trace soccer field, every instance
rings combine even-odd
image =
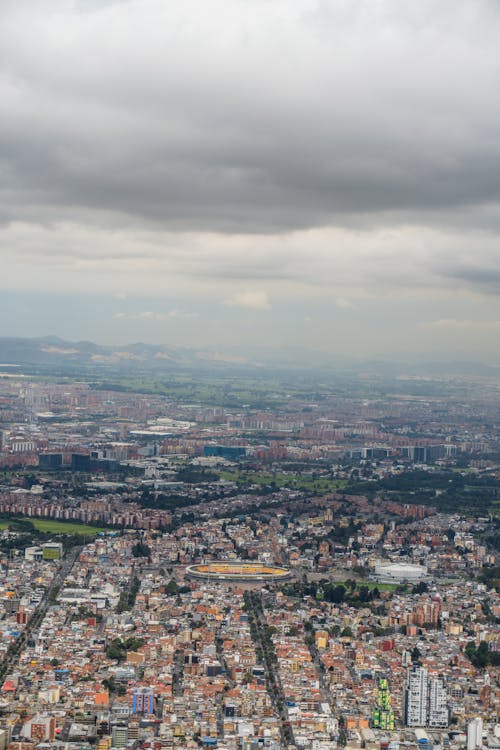
[[[90,536],[95,535],[102,531],[109,531],[109,529],[102,528],[75,523],[71,521],[62,521],[46,519],[40,519],[25,517],[18,519],[13,518],[9,519],[4,519],[0,521],[0,530],[6,529],[17,520],[25,520],[30,522],[38,530],[45,533],[66,534],[75,534],[85,536]]]

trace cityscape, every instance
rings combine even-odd
[[[500,745],[500,584],[499,545],[500,449],[498,380],[464,377],[399,380],[399,394],[392,379],[359,381],[349,396],[342,378],[306,386],[298,376],[275,382],[268,402],[266,381],[229,392],[230,372],[210,378],[210,389],[200,398],[206,380],[201,374],[195,399],[129,390],[128,376],[116,370],[101,381],[31,374],[28,366],[5,366],[0,382],[1,666],[0,738],[7,750],[113,748],[226,748],[230,750],[368,748],[494,748]],[[173,391],[182,379],[176,374],[168,382]]]
[[[500,96],[500,2],[494,0],[0,0],[0,750],[500,750]]]

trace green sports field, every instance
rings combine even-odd
[[[347,484],[347,480],[341,479],[330,479],[320,476],[316,478],[306,475],[277,473],[273,474],[262,472],[253,472],[224,470],[216,472],[222,480],[235,481],[239,486],[245,486],[258,485],[262,486],[274,484],[278,488],[287,487],[293,490],[298,490],[313,491],[322,493],[338,491],[344,488]]]
[[[17,520],[29,521],[37,530],[45,533],[64,534],[73,534],[85,536],[92,536],[105,531],[109,531],[109,529],[102,528],[80,524],[70,521],[61,521],[46,519],[39,519],[25,517],[18,519],[13,518],[0,520],[0,530],[5,530]]]

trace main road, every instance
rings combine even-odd
[[[255,626],[255,636],[254,640],[256,647],[260,647],[263,655],[263,662],[268,690],[274,708],[280,720],[281,746],[285,748],[296,745],[294,735],[289,716],[283,688],[273,645],[263,608],[261,595],[255,591],[247,591],[245,595],[245,602],[253,615]]]
[[[4,657],[0,662],[0,679],[2,679],[10,672],[17,662],[31,635],[36,628],[40,625],[44,618],[50,604],[54,602],[60,587],[71,570],[82,549],[82,546],[78,546],[71,549],[63,560],[41,600],[23,630],[15,640],[10,645]]]

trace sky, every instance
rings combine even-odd
[[[500,47],[500,4],[495,0],[215,0],[29,0],[1,0],[0,15],[0,336],[56,335],[118,345],[133,341],[232,350],[293,348],[306,358],[309,349],[348,356],[471,358],[500,364]]]

